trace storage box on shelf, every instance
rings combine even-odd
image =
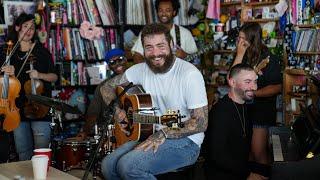
[[[241,20],[243,22],[255,22],[264,23],[272,21],[277,21],[279,20],[277,12],[275,12],[274,7],[279,1],[263,1],[261,2],[243,2],[241,6],[242,7]]]

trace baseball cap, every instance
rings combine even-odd
[[[115,56],[125,56],[125,52],[121,49],[115,48],[117,49],[113,49],[105,53],[105,60],[108,64],[110,60],[110,59]]]

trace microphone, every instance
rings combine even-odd
[[[110,108],[106,108],[108,109],[104,112],[104,116],[107,117],[107,114],[108,116],[110,110],[114,111],[115,109],[114,110],[114,105],[118,104],[118,103],[120,99],[130,88],[134,86],[132,82],[129,83],[129,84],[125,86],[123,90],[120,94],[116,96],[116,98],[111,101],[108,106]]]
[[[124,90],[116,97],[118,98],[122,97],[132,86],[133,88],[133,83],[131,82],[126,86],[125,85]]]

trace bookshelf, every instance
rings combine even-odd
[[[49,37],[48,39],[49,49],[53,56],[54,61],[60,72],[60,88],[73,86],[78,87],[92,85],[94,86],[98,84],[104,79],[110,76],[107,65],[104,61],[104,53],[113,48],[123,48],[123,15],[118,13],[124,9],[117,4],[113,5],[111,0],[101,1],[103,0],[86,0],[69,0],[64,3],[49,3],[48,12],[48,19],[50,19],[50,23],[48,25]]]
[[[319,67],[318,63],[320,59],[320,45],[318,41],[320,35],[319,24],[311,24],[302,16],[293,16],[291,20],[293,24],[287,25],[285,35],[286,47],[285,45],[286,53],[286,68],[283,75],[284,83],[283,91],[284,103],[284,110],[283,112],[286,125],[291,125],[292,123],[297,117],[302,115],[301,109],[304,109],[311,105],[315,105],[315,108],[318,100],[318,89],[312,82],[311,75],[319,73]],[[298,13],[304,10],[302,7],[298,7]]]
[[[220,6],[222,7],[231,6],[237,6],[241,5],[241,1],[235,1],[231,2],[221,2]]]
[[[231,29],[236,28],[240,28],[243,23],[248,22],[257,22],[263,25],[269,22],[273,22],[276,24],[274,30],[276,33],[276,37],[273,37],[269,34],[266,35],[265,39],[275,39],[277,45],[281,44],[283,36],[278,30],[278,25],[279,19],[272,10],[279,1],[277,0],[253,2],[254,1],[238,0],[233,1],[225,0],[220,3],[220,23],[222,23],[224,28],[224,32],[216,32],[217,35],[223,33],[224,35],[228,34],[233,40],[226,43],[219,48],[221,49],[211,51],[204,56],[204,65],[206,68],[206,73],[205,77],[209,80],[207,82],[210,87],[214,87],[216,88],[223,87],[227,84],[220,84],[213,78],[220,79],[222,77],[226,77],[225,75],[236,54],[236,44],[237,32],[231,32]],[[217,77],[217,71],[219,75]]]
[[[283,77],[283,98],[284,108],[283,108],[285,124],[288,126],[292,124],[297,117],[301,115],[301,109],[306,107],[312,104],[316,104],[318,98],[318,94],[317,89],[314,85],[309,78],[309,72],[302,69],[290,69],[286,68],[284,72]]]

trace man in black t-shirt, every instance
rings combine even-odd
[[[249,167],[248,162],[251,142],[252,130],[252,125],[247,116],[247,109],[245,102],[254,99],[254,93],[257,89],[257,76],[253,69],[249,65],[243,64],[237,64],[229,71],[228,81],[230,88],[230,92],[217,102],[212,108],[209,114],[209,123],[206,135],[206,142],[208,146],[207,156],[206,160],[208,165],[207,168],[207,179],[235,180],[242,179],[262,179],[262,176],[253,172]]]
[[[83,129],[83,132],[81,132],[77,135],[77,139],[81,140],[85,139],[90,132],[93,128],[93,126],[97,121],[97,123],[101,123],[105,120],[104,115],[104,113],[108,106],[103,100],[100,90],[100,88],[109,80],[107,79],[106,79],[98,85],[94,93],[94,97],[92,101],[90,102],[86,115],[86,122]],[[125,56],[125,52],[121,49],[113,49],[105,53],[105,60],[113,73],[113,75],[116,75],[124,73],[127,67],[127,60]]]

